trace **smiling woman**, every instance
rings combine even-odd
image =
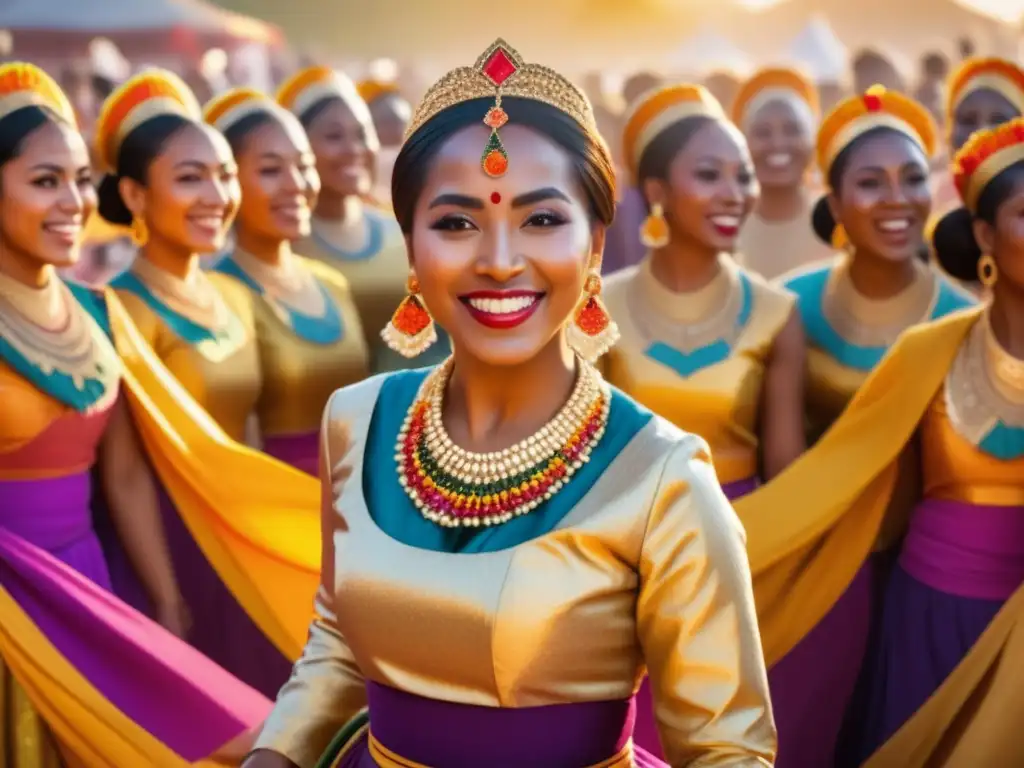
[[[635,691],[649,669],[666,756],[675,767],[701,761],[751,767],[772,765],[775,739],[743,547],[743,535],[709,464],[707,447],[608,386],[587,358],[601,353],[617,334],[600,298],[599,261],[614,205],[613,171],[588,101],[577,88],[549,68],[528,64],[499,40],[474,65],[452,71],[430,90],[414,115],[410,134],[396,161],[392,187],[396,215],[410,246],[411,294],[393,318],[387,337],[408,354],[424,347],[435,321],[450,333],[454,354],[434,369],[390,375],[338,390],[323,419],[323,573],[310,640],[246,766],[488,765],[663,766],[663,762],[631,744]]]
[[[830,191],[817,202],[811,220],[820,239],[845,253],[831,261],[783,276],[779,281],[798,295],[798,305],[809,340],[807,406],[811,440],[817,439],[844,408],[854,392],[900,334],[915,323],[943,316],[972,302],[970,298],[917,258],[924,244],[924,229],[932,208],[928,160],[936,149],[936,128],[927,109],[905,96],[879,88],[841,102],[823,121],[817,140],[817,160]]]
[[[768,68],[757,73],[743,85],[732,109],[733,118],[746,137],[761,190],[758,205],[743,229],[738,247],[738,258],[743,265],[769,279],[830,255],[828,246],[815,237],[809,219],[814,200],[809,187],[809,168],[813,160],[813,143],[819,117],[817,87],[798,71],[785,68]]]
[[[918,258],[931,205],[928,170],[936,139],[934,122],[925,108],[908,98],[878,87],[842,102],[824,120],[817,136],[817,161],[830,190],[815,207],[813,225],[820,238],[846,250],[843,256],[783,278],[784,285],[797,294],[797,305],[808,337],[807,413],[812,443],[821,437],[899,336],[912,326],[968,306],[971,300]],[[768,642],[770,677],[780,736],[780,766],[832,765],[847,703],[851,700],[865,650],[872,613],[872,587],[875,565],[870,559],[832,585],[831,600],[810,624],[787,620],[786,643]],[[778,639],[779,627],[766,599],[759,604],[766,631]],[[751,508],[761,508],[763,494],[750,496]],[[770,567],[757,574],[766,584],[773,576]],[[883,531],[878,538],[879,550],[891,544]],[[786,530],[787,521],[776,521],[776,531]]]
[[[805,448],[802,430],[803,338],[792,295],[735,264],[731,254],[741,230],[757,199],[757,181],[743,135],[727,120],[718,102],[702,87],[674,84],[639,98],[626,122],[624,153],[637,186],[643,190],[650,212],[642,232],[650,251],[644,261],[609,278],[607,304],[622,327],[622,340],[604,359],[608,380],[680,428],[699,434],[709,443],[718,476],[728,497],[736,499],[782,471]],[[636,738],[639,745],[659,753],[658,735],[649,692],[645,687],[640,694]]]
[[[268,97],[256,91],[235,88],[214,100],[205,109],[206,120],[226,136],[239,167],[242,201],[235,224],[236,249],[217,264],[216,271],[234,279],[253,293],[256,331],[262,377],[256,411],[264,450],[311,474],[318,474],[319,420],[329,395],[338,387],[364,379],[368,370],[367,351],[358,315],[346,278],[329,266],[297,255],[290,244],[309,235],[311,215],[321,185],[309,141],[298,120]]]
[[[352,82],[342,74],[324,67],[313,67],[295,74],[279,90],[278,101],[301,121],[314,154],[321,187],[309,231],[296,246],[298,251],[341,272],[348,281],[359,312],[373,372],[407,367],[411,363],[387,348],[379,335],[403,293],[407,263],[406,245],[390,213],[367,200],[372,190],[380,145],[369,109]],[[448,351],[447,340],[443,340],[417,363],[438,362]]]
[[[145,765],[180,768],[205,760],[219,750],[225,761],[252,739],[245,733],[261,720],[270,703],[166,631],[184,635],[188,625],[163,535],[152,474],[123,394],[132,384],[109,338],[109,326],[97,296],[61,281],[56,271],[77,261],[84,223],[96,206],[88,152],[65,96],[46,74],[29,64],[11,63],[0,66],[0,407],[0,685],[4,704],[0,722],[4,767],[33,768],[42,765]],[[101,548],[92,503],[101,498],[164,629],[113,596],[110,563]]]
[[[263,390],[253,300],[250,289],[228,275],[203,273],[199,256],[221,251],[241,200],[235,159],[223,135],[203,121],[196,101],[186,86],[170,73],[151,69],[126,82],[106,100],[97,126],[97,153],[108,172],[100,187],[99,213],[112,223],[131,226],[139,251],[132,268],[110,284],[141,334],[172,375],[234,441],[254,442],[255,405]],[[277,663],[258,664],[265,641],[225,587],[166,495],[162,495],[163,518],[183,596],[194,619],[188,640],[207,655],[271,696],[286,675],[287,663],[274,649],[266,648]],[[125,566],[116,549],[110,546],[114,584],[117,593],[142,609],[132,570]],[[256,639],[241,645],[231,639],[239,633]],[[242,649],[252,647],[252,659]]]

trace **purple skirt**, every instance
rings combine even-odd
[[[106,698],[133,721],[188,761],[200,760],[259,723],[269,710],[269,702],[113,596],[101,548],[91,524],[89,473],[48,480],[0,482],[0,582],[55,647]]]
[[[233,596],[202,552],[166,492],[159,489],[159,499],[161,516],[179,590],[192,619],[187,641],[196,649],[238,678],[273,700],[291,672],[292,665],[259,629]],[[123,601],[153,619],[152,606],[112,527],[106,508],[100,498],[93,503],[103,548],[109,563],[114,592]]]
[[[667,764],[637,747],[629,761],[629,743],[633,729],[635,709],[634,699],[518,708],[504,708],[464,705],[424,698],[371,682],[367,683],[370,730],[359,733],[353,742],[342,747],[342,757],[334,764],[340,768],[379,768],[372,753],[384,750],[397,765],[415,764],[453,768],[520,768],[524,766],[543,766],[547,768],[585,768],[604,764],[612,768],[667,768]],[[625,754],[621,763],[611,759],[620,754]]]
[[[319,475],[319,461],[320,439],[319,431],[315,430],[308,433],[293,435],[265,436],[263,446],[264,452],[285,463],[290,465],[315,477]]]
[[[92,484],[90,472],[81,473],[48,480],[0,481],[0,526],[47,552],[102,588],[111,591],[112,584],[103,549],[93,527],[90,511]]]
[[[180,591],[191,615],[192,623],[188,639],[191,645],[236,677],[273,700],[291,673],[292,665],[260,630],[234,597],[203,553],[168,497],[161,495],[161,510],[166,534]]]
[[[915,511],[897,565],[887,585],[880,629],[865,670],[864,684],[867,692],[857,717],[861,729],[851,748],[861,763],[892,736],[941,685],[967,653],[1011,594],[1024,582],[1024,508],[985,506],[932,498],[921,503]]]
[[[654,709],[653,696],[650,689],[649,681],[645,676],[637,695],[637,711],[634,738],[635,743],[657,757],[663,758],[663,751],[660,741]],[[722,488],[729,501],[740,498],[756,489],[759,484],[758,478],[754,477],[724,484]]]

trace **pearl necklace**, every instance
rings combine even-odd
[[[555,418],[533,435],[511,447],[498,452],[474,453],[456,446],[442,424],[442,403],[453,365],[450,359],[425,379],[416,399],[406,415],[396,446],[396,460],[400,483],[425,518],[445,527],[472,527],[496,525],[531,511],[556,494],[587,461],[605,432],[610,404],[610,390],[593,367],[578,360],[579,373],[571,396]]]

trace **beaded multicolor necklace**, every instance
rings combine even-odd
[[[585,463],[605,432],[611,398],[608,386],[592,366],[581,360],[577,362],[579,372],[572,395],[555,418],[535,434],[510,448],[493,453],[471,453],[453,444],[442,423],[442,402],[453,365],[450,359],[425,379],[407,415],[397,441],[396,458],[400,484],[425,518],[445,527],[476,527],[500,524],[531,511],[558,492]]]

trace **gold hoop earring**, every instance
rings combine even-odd
[[[979,282],[986,288],[991,288],[998,281],[998,269],[994,258],[989,254],[983,254],[979,260],[977,269]]]
[[[640,241],[646,248],[656,249],[666,246],[670,239],[669,231],[662,204],[653,203],[650,212],[642,224],[640,230]]]
[[[437,340],[435,325],[431,316],[419,296],[420,286],[414,273],[410,273],[407,282],[407,296],[402,300],[389,322],[381,332],[381,336],[391,349],[406,358],[413,358],[421,354]]]
[[[144,220],[140,217],[133,217],[132,223],[130,228],[131,232],[130,236],[133,244],[137,247],[142,248],[148,241],[149,237],[148,228]]]

